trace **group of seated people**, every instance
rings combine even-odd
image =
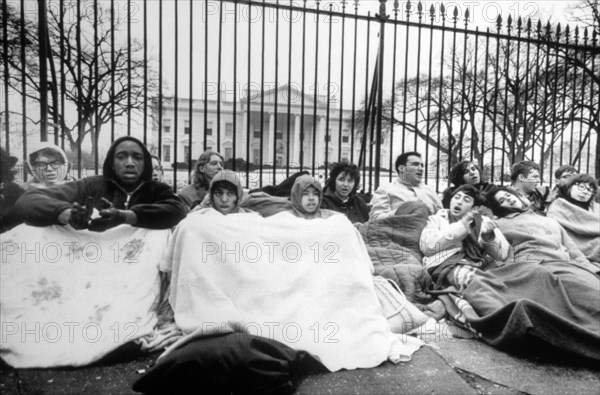
[[[598,184],[592,176],[578,173],[573,166],[561,166],[555,173],[557,184],[552,192],[540,187],[539,167],[535,162],[524,161],[513,164],[510,187],[490,184],[484,180],[481,170],[474,162],[465,160],[454,165],[449,174],[450,185],[440,196],[423,182],[425,165],[418,151],[400,154],[395,162],[396,178],[392,183],[379,186],[368,203],[358,194],[360,175],[356,165],[345,162],[334,164],[324,189],[318,180],[305,173],[295,177],[283,210],[297,217],[311,219],[345,215],[352,224],[356,224],[393,218],[406,202],[422,202],[430,213],[420,242],[424,266],[439,289],[449,286],[464,289],[468,285],[474,271],[503,266],[502,261],[543,263],[558,262],[574,267],[576,280],[599,292],[600,254],[600,213],[597,202]],[[252,213],[252,200],[255,196],[270,199],[266,193],[254,194],[244,190],[237,173],[224,169],[224,158],[215,151],[205,151],[196,162],[190,185],[177,193],[161,181],[164,174],[159,159],[151,155],[142,142],[133,137],[120,137],[109,148],[100,175],[74,180],[68,177],[68,164],[65,153],[58,147],[48,144],[30,153],[28,167],[34,178],[21,186],[13,182],[16,159],[2,150],[1,230],[4,232],[21,223],[34,226],[69,225],[76,230],[85,229],[99,233],[123,224],[149,229],[168,229],[176,227],[186,216]],[[552,273],[561,273],[562,267]]]

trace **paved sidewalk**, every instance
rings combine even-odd
[[[600,394],[600,368],[582,367],[517,358],[494,349],[476,340],[451,338],[438,341],[434,338],[428,340],[428,344],[415,353],[411,361],[397,365],[385,363],[375,369],[362,369],[310,376],[303,380],[298,389],[298,394],[476,394],[513,395],[525,393],[540,394]],[[77,369],[43,369],[17,370],[4,368],[0,370],[0,391],[3,395],[26,394],[132,394],[131,385],[140,375],[139,370],[149,368],[159,354],[154,354],[126,363]]]

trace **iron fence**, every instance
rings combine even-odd
[[[470,159],[486,171],[492,182],[504,182],[511,163],[525,158],[540,163],[543,182],[552,183],[552,171],[560,164],[571,163],[581,171],[600,176],[598,133],[600,129],[599,23],[596,19],[587,26],[551,26],[538,19],[498,15],[492,27],[473,27],[473,2],[446,8],[442,3],[378,1],[378,9],[359,13],[359,8],[369,2],[281,1],[103,0],[2,0],[2,63],[3,103],[0,115],[3,145],[26,159],[29,142],[49,139],[66,149],[80,177],[84,168],[99,172],[102,154],[112,140],[123,134],[138,136],[162,159],[174,186],[186,183],[196,157],[208,147],[222,152],[233,168],[261,186],[305,168],[326,178],[329,164],[342,160],[357,161],[362,171],[363,187],[368,191],[394,176],[393,163],[399,153],[409,150],[421,151],[429,168],[425,180],[439,190],[445,188],[448,170],[457,160]],[[594,8],[593,0],[582,2]]]

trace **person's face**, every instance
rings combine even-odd
[[[494,196],[494,198],[498,203],[502,207],[507,208],[522,209],[524,206],[522,201],[518,197],[511,193],[506,191],[498,191]]]
[[[33,167],[33,171],[36,178],[38,180],[49,186],[59,183],[65,178],[67,169],[62,159],[50,154],[51,155],[43,154],[38,154],[36,160],[32,163]]]
[[[163,180],[164,172],[162,167],[158,159],[156,158],[152,158],[152,168],[153,166],[152,179],[155,181],[162,182]]]
[[[200,170],[210,179],[212,179],[216,173],[222,170],[223,166],[223,162],[221,158],[217,155],[212,155],[209,161],[205,164],[204,164]]]
[[[588,183],[578,183],[571,186],[569,190],[569,194],[571,198],[577,201],[585,203],[589,202],[594,192],[592,185]]]
[[[461,218],[470,211],[473,207],[474,203],[474,198],[460,191],[453,196],[450,203],[450,211],[452,215],[456,218]]]
[[[113,162],[113,169],[118,179],[125,184],[135,184],[140,178],[144,169],[144,154],[142,148],[136,143],[132,141],[124,141],[119,143],[115,150]]]
[[[214,208],[223,214],[226,215],[232,212],[236,208],[238,197],[236,193],[232,191],[225,188],[217,188],[213,194],[213,202]]]
[[[533,169],[526,175],[528,176],[519,175],[518,178],[521,183],[521,188],[524,193],[530,193],[534,191],[536,187],[540,184],[540,176],[538,170]]]
[[[301,201],[301,205],[305,212],[309,213],[313,213],[317,211],[319,204],[320,195],[318,190],[312,186],[307,187],[302,193]]]
[[[417,185],[421,183],[422,178],[425,167],[420,157],[414,155],[410,155],[407,159],[406,165],[399,165],[398,168],[399,176],[404,179],[405,182],[412,185]]]
[[[467,167],[465,168],[463,177],[465,184],[467,184],[478,185],[481,181],[480,173],[476,166],[473,163],[469,163]]]
[[[335,181],[335,195],[342,200],[346,200],[350,194],[353,190],[355,185],[355,179],[346,173],[340,173],[337,177]]]
[[[557,181],[558,186],[561,186],[565,184],[568,178],[569,178],[577,173],[570,171],[565,171],[560,177]]]

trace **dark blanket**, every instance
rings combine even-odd
[[[442,297],[452,317],[453,306],[455,312],[462,315],[463,321],[489,344],[508,351],[546,355],[568,355],[600,360],[600,279],[588,272],[567,263],[554,262],[542,264],[520,262],[509,263],[502,267],[487,271],[474,270],[473,279],[460,295],[464,300],[460,303],[460,297]],[[464,304],[465,299],[473,310]]]
[[[420,250],[419,243],[421,233],[427,222],[429,211],[423,203],[417,202],[408,202],[399,208],[396,216],[377,220],[373,220],[357,226],[364,240],[375,270],[375,275],[380,275],[395,281],[401,288],[410,301],[417,304],[431,302],[431,297],[424,292],[427,288],[431,280],[421,263],[423,255]]]

